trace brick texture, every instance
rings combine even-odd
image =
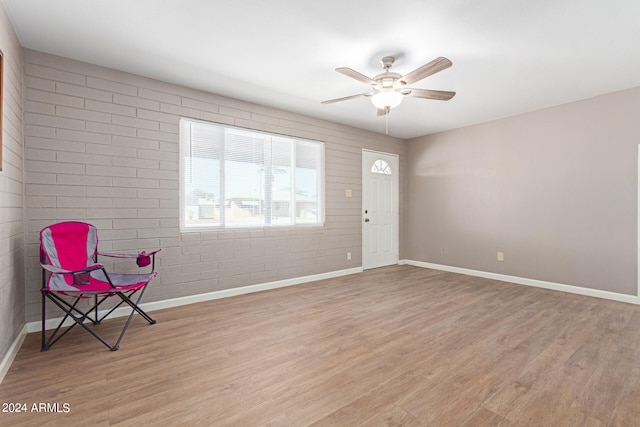
[[[4,356],[22,329],[25,323],[24,238],[24,225],[23,216],[24,212],[23,167],[24,148],[23,143],[23,53],[17,37],[13,31],[12,26],[2,6],[0,4],[0,49],[3,53],[4,59],[2,123],[2,171],[0,171],[0,359]],[[42,106],[33,104],[31,108],[40,115]],[[38,83],[34,81],[34,86],[38,87]],[[40,153],[33,153],[36,158]]]

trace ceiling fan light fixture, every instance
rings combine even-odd
[[[396,91],[392,88],[382,88],[378,93],[374,94],[371,98],[372,104],[378,108],[378,109],[393,108],[397,106],[401,103],[403,96],[401,93]]]

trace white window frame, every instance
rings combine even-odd
[[[182,117],[180,121],[179,144],[179,202],[180,208],[179,219],[181,232],[200,232],[208,230],[294,228],[303,228],[324,227],[325,215],[325,147],[324,142],[287,135],[267,132],[224,124]],[[247,132],[270,138],[285,138],[293,141],[292,149],[293,153],[297,143],[310,144],[317,144],[320,148],[317,184],[317,217],[316,222],[296,222],[296,204],[295,177],[296,173],[295,160],[295,155],[292,155],[290,174],[291,184],[293,188],[290,201],[290,216],[292,223],[286,224],[274,224],[260,223],[250,223],[246,225],[234,224],[226,224],[224,209],[221,205],[221,224],[190,225],[186,224],[187,196],[186,191],[187,169],[184,161],[189,157],[184,153],[189,153],[191,141],[183,141],[183,126],[189,126],[195,124],[216,126],[221,129],[238,132]],[[224,195],[225,182],[224,182],[225,154],[222,154],[220,168],[220,187]]]

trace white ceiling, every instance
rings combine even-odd
[[[392,70],[404,74],[441,55],[452,59],[453,67],[412,85],[413,87],[457,91],[457,95],[448,102],[408,98],[389,115],[389,134],[406,139],[595,96],[640,85],[640,0],[385,0],[55,0],[0,0],[10,17],[24,47],[121,70],[214,93],[384,133],[385,117],[377,117],[368,97],[323,106],[320,101],[369,91],[371,87],[333,71],[337,66],[350,67],[370,77],[382,71],[378,60],[389,54],[399,57]]]

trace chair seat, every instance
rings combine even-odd
[[[104,294],[125,291],[137,290],[147,285],[150,280],[156,277],[157,273],[139,274],[116,274],[110,273],[109,277],[114,286],[113,288],[101,271],[96,271],[91,273],[88,283],[74,284],[73,279],[70,275],[52,275],[47,283],[48,290],[53,292],[70,293],[79,293],[91,295],[100,294]]]

